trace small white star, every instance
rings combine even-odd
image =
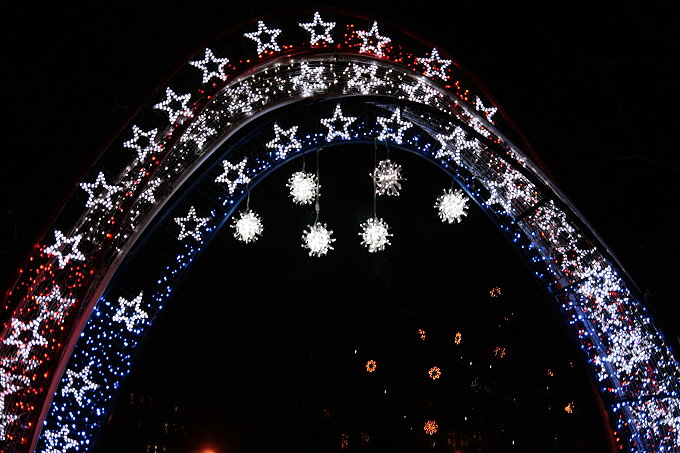
[[[339,103],[334,110],[333,117],[320,119],[320,122],[329,129],[328,133],[326,137],[326,141],[331,141],[334,137],[339,137],[346,140],[350,139],[348,127],[356,120],[356,117],[344,117]],[[342,130],[336,129],[336,124],[341,123]]]
[[[138,158],[141,161],[146,158],[147,154],[161,151],[161,147],[155,140],[158,131],[154,128],[146,132],[142,131],[138,126],[133,125],[133,138],[123,143],[123,146],[130,149],[133,149],[137,152]]]
[[[19,356],[12,357],[5,357],[0,360],[1,367],[5,369],[12,370],[16,369],[20,366],[23,366],[25,371],[26,372],[34,370],[39,364],[40,366],[40,361],[32,358],[24,359]]]
[[[82,237],[82,234],[78,234],[70,238],[66,238],[61,231],[55,229],[55,237],[56,243],[53,245],[45,248],[44,251],[47,254],[58,257],[59,265],[60,268],[64,268],[71,260],[85,260],[86,258],[77,248]],[[66,255],[60,250],[64,245],[71,245],[71,250]]]
[[[336,23],[334,22],[323,22],[319,13],[320,12],[315,12],[313,22],[307,23],[299,23],[298,25],[311,34],[310,39],[310,45],[315,45],[319,43],[319,41],[324,41],[329,44],[334,42],[331,36],[331,30],[335,27]],[[320,27],[325,30],[320,31]]]
[[[152,204],[156,203],[155,191],[159,186],[162,182],[162,178],[156,177],[148,182],[147,185],[138,198]]]
[[[218,132],[207,123],[207,115],[203,114],[196,119],[182,136],[180,140],[181,142],[186,143],[191,141],[195,143],[199,152],[208,140],[210,138]]]
[[[485,107],[481,99],[477,95],[475,103],[475,110],[482,112],[487,120],[488,121],[493,124],[494,122],[492,118],[497,111],[497,107]]]
[[[17,415],[10,414],[0,411],[0,441],[6,440],[6,435],[7,427],[13,423],[18,417]]]
[[[120,305],[112,319],[114,322],[121,322],[125,324],[129,332],[133,332],[137,322],[148,318],[148,314],[140,308],[142,302],[143,292],[140,292],[133,300],[129,301],[122,297],[119,297],[118,301]]]
[[[254,103],[261,100],[266,101],[266,97],[261,95],[251,88],[250,83],[246,81],[235,87],[230,87],[223,92],[222,96],[228,100],[227,110],[231,115],[235,115],[240,112],[246,115],[252,113]]]
[[[41,312],[40,319],[46,319],[52,317],[61,323],[66,312],[76,301],[75,299],[63,297],[59,286],[55,284],[50,293],[44,295],[36,296],[36,301],[40,308]]]
[[[244,33],[245,36],[257,42],[257,50],[258,54],[262,54],[266,49],[270,49],[273,51],[279,51],[280,49],[276,41],[277,36],[281,33],[281,29],[270,29],[265,25],[263,21],[258,21],[258,29],[254,32]],[[260,38],[264,34],[269,35],[269,37],[265,42]]]
[[[178,236],[178,240],[182,240],[188,236],[192,236],[196,241],[200,241],[202,235],[200,230],[210,219],[210,217],[202,218],[198,218],[194,206],[191,206],[187,216],[183,217],[174,218],[175,222],[182,228]],[[186,224],[193,225],[193,228],[188,228]]]
[[[407,82],[403,83],[399,88],[408,94],[408,100],[421,103],[428,103],[430,99],[438,94],[437,90],[431,87],[426,81],[422,80],[418,80],[417,84],[413,85]]]
[[[460,152],[465,149],[479,150],[480,146],[479,141],[474,137],[467,139],[468,136],[462,128],[457,125],[454,130],[448,135],[442,134],[437,134],[436,139],[441,143],[441,148],[436,152],[435,157],[439,159],[452,158],[456,164],[460,165],[461,161]]]
[[[292,78],[293,88],[299,90],[302,96],[306,97],[310,96],[319,91],[325,90],[328,86],[323,77],[323,66],[311,67],[304,61],[300,66],[300,74]]]
[[[68,381],[62,389],[61,394],[65,397],[70,393],[72,393],[75,399],[81,407],[83,404],[84,393],[89,390],[94,390],[100,387],[90,379],[90,364],[78,372],[71,370],[66,370],[66,379]]]
[[[44,434],[46,441],[45,453],[65,453],[72,448],[78,450],[79,448],[79,443],[75,440],[69,437],[70,431],[66,425],[63,425],[59,432],[47,430]]]
[[[383,47],[392,41],[390,38],[380,35],[378,30],[377,21],[374,21],[370,31],[360,30],[356,32],[362,40],[363,42],[360,48],[360,52],[365,53],[372,53],[380,57],[384,57],[384,52]]]
[[[294,126],[285,131],[276,123],[274,125],[275,138],[266,144],[267,148],[276,149],[276,159],[284,160],[290,151],[296,151],[301,149],[301,143],[295,136],[298,126]]]
[[[80,187],[88,193],[88,199],[85,204],[86,208],[91,208],[100,205],[107,209],[113,209],[113,202],[111,199],[112,194],[114,194],[122,190],[122,187],[114,185],[107,184],[103,172],[100,172],[97,177],[94,183],[81,183]]]
[[[434,78],[438,77],[444,80],[448,80],[449,76],[446,73],[446,68],[450,65],[452,61],[441,58],[436,48],[433,48],[429,58],[422,57],[416,58],[416,62],[421,63],[426,67],[425,76]]]
[[[352,63],[352,66],[346,69],[344,73],[348,73],[352,72],[352,76],[347,82],[347,88],[353,88],[364,94],[369,94],[374,92],[375,87],[383,85],[383,81],[375,76],[378,66],[374,64],[365,65]]]
[[[170,124],[181,123],[187,118],[193,117],[193,113],[188,105],[192,94],[177,95],[169,86],[166,90],[166,99],[154,106],[155,109],[160,110],[165,110],[168,114]]]
[[[5,412],[5,401],[6,397],[20,390],[30,386],[30,378],[20,374],[16,374],[4,369],[0,369],[0,412]]]
[[[391,139],[397,144],[401,144],[403,140],[403,135],[406,130],[412,126],[411,122],[401,119],[401,113],[399,108],[396,108],[391,117],[378,117],[377,121],[383,128],[377,139],[383,141]]]
[[[10,334],[3,342],[3,344],[17,346],[18,348],[17,354],[23,359],[27,359],[31,355],[32,349],[36,346],[47,346],[48,342],[46,338],[39,333],[40,325],[43,319],[39,318],[25,323],[16,318],[12,318]],[[29,335],[24,335],[24,333],[29,333]]]
[[[210,48],[206,48],[204,58],[200,60],[191,61],[188,63],[202,71],[202,83],[208,82],[211,78],[215,77],[223,81],[228,77],[225,73],[224,68],[229,62],[229,58],[217,58]]]
[[[239,185],[241,185],[249,183],[251,179],[246,174],[246,167],[247,157],[237,164],[233,164],[226,160],[223,161],[223,165],[224,173],[217,177],[214,182],[226,183],[230,195],[234,193]],[[236,177],[231,179],[229,175],[232,172],[236,172]]]

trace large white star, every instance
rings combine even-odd
[[[141,309],[141,305],[143,294],[142,290],[140,293],[133,299],[129,301],[122,297],[119,297],[118,301],[120,305],[112,319],[114,322],[121,322],[125,324],[129,332],[133,332],[137,322],[148,318],[148,314]]]
[[[63,268],[72,260],[85,260],[86,258],[77,248],[82,237],[82,234],[78,234],[70,238],[66,238],[60,230],[55,230],[55,235],[56,243],[44,249],[44,253],[57,257],[59,262],[59,267]],[[70,246],[70,251],[64,255],[62,249],[64,245]]]
[[[475,137],[470,138],[461,127],[456,126],[452,132],[448,135],[442,134],[437,134],[436,139],[441,143],[441,148],[436,153],[434,157],[439,159],[452,158],[456,164],[460,164],[460,150],[467,149],[478,150],[480,146],[479,142]]]
[[[344,117],[339,103],[335,109],[332,118],[324,118],[320,119],[320,122],[329,129],[328,133],[326,137],[326,141],[331,141],[334,137],[339,137],[346,140],[350,139],[348,128],[356,119],[356,117]],[[342,130],[336,129],[336,124],[341,123]]]
[[[32,349],[36,346],[47,346],[48,342],[46,338],[39,333],[40,325],[43,319],[39,318],[25,323],[16,318],[12,318],[11,323],[10,336],[9,334],[2,344],[17,346],[18,348],[17,354],[23,359],[27,359],[31,355]]]
[[[425,76],[434,78],[438,77],[444,80],[448,80],[449,77],[446,73],[446,68],[450,65],[452,61],[441,58],[436,48],[433,48],[429,58],[423,57],[416,58],[416,62],[421,63],[425,66],[426,70],[424,74]]]
[[[378,136],[378,140],[385,141],[389,139],[393,140],[396,144],[401,144],[403,140],[403,135],[406,130],[412,126],[411,122],[401,119],[401,113],[399,108],[396,108],[391,117],[378,117],[377,122],[382,126],[382,130]]]
[[[276,123],[274,125],[275,138],[266,144],[267,148],[276,149],[276,159],[284,160],[290,151],[296,151],[301,149],[301,143],[295,136],[298,126],[294,126],[285,131]]]
[[[365,53],[372,53],[380,57],[384,57],[384,52],[383,47],[392,41],[390,38],[380,35],[378,30],[377,21],[374,21],[370,30],[360,30],[356,32],[363,42],[360,48],[360,52]]]
[[[66,397],[70,393],[71,393],[79,405],[83,407],[83,400],[85,392],[89,390],[94,390],[100,387],[90,379],[90,364],[78,372],[71,370],[66,370],[66,380],[68,381],[64,386],[61,391],[62,396]]]
[[[226,160],[223,161],[223,167],[224,173],[218,176],[215,180],[215,182],[227,183],[229,194],[233,194],[239,185],[250,183],[251,178],[246,175],[246,168],[247,157],[237,164],[233,164]],[[236,178],[230,178],[229,174],[236,171]]]
[[[277,36],[281,33],[281,29],[270,29],[265,25],[263,21],[258,21],[258,27],[257,31],[245,33],[243,35],[257,42],[257,54],[262,54],[266,49],[270,49],[273,51],[279,51],[280,47],[276,41]],[[260,37],[264,34],[269,35],[268,41],[263,41]]]
[[[146,132],[142,131],[137,125],[133,125],[133,138],[124,142],[123,146],[130,149],[134,149],[137,153],[139,161],[143,160],[148,154],[158,152],[161,150],[161,146],[155,141],[158,130],[154,128]]]
[[[310,45],[315,45],[319,43],[319,41],[324,41],[327,43],[332,43],[334,42],[331,36],[331,30],[335,27],[336,23],[334,22],[324,22],[321,18],[319,12],[315,12],[313,22],[307,23],[299,23],[298,25],[311,34],[310,39]],[[320,31],[320,27],[325,30]]]
[[[481,100],[479,96],[476,96],[475,107],[476,110],[482,112],[487,120],[488,121],[493,124],[494,122],[492,118],[497,111],[497,107],[492,106],[490,107],[485,107]]]
[[[197,60],[191,61],[188,63],[202,71],[202,83],[208,82],[211,78],[215,77],[223,81],[228,77],[225,73],[224,68],[229,62],[229,58],[217,58],[210,48],[206,48],[203,60]]]
[[[375,92],[374,88],[383,84],[382,80],[375,76],[378,66],[374,64],[363,65],[361,64],[352,63],[352,66],[345,69],[345,73],[351,73],[351,77],[347,82],[347,88],[351,88],[357,90],[363,94],[369,94]]]
[[[122,190],[122,187],[115,185],[111,185],[107,184],[103,172],[100,171],[94,183],[81,183],[80,187],[88,193],[88,199],[85,204],[86,208],[91,208],[100,205],[107,209],[113,209],[113,202],[111,199],[112,194],[114,194]]]
[[[41,312],[40,319],[46,319],[50,316],[61,323],[66,312],[76,301],[75,299],[63,297],[59,286],[55,284],[50,293],[38,296],[35,298],[40,308]]]
[[[192,236],[196,241],[200,241],[202,236],[201,229],[210,219],[210,217],[202,218],[197,216],[194,206],[191,206],[187,215],[183,217],[174,218],[175,222],[182,228],[178,236],[178,240],[182,240],[188,236]]]
[[[46,441],[46,446],[44,452],[47,453],[66,453],[69,449],[74,449],[78,450],[79,444],[77,441],[69,437],[70,431],[66,425],[63,424],[59,432],[48,430],[44,433]]]
[[[323,66],[314,67],[310,67],[306,62],[302,62],[300,66],[300,74],[292,78],[293,88],[299,90],[302,95],[306,97],[312,95],[316,92],[321,91],[327,88],[327,84],[324,80],[323,75]]]
[[[437,90],[433,89],[428,83],[423,80],[418,80],[417,84],[413,85],[410,83],[406,82],[400,85],[400,89],[407,93],[409,101],[412,101],[422,103],[428,103],[430,99],[438,94]]]
[[[169,86],[166,90],[166,99],[153,106],[158,110],[163,110],[167,112],[170,124],[181,123],[187,118],[193,117],[193,113],[188,105],[192,94],[177,95]]]

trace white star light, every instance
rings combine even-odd
[[[226,80],[227,76],[225,73],[224,68],[229,62],[229,58],[217,58],[210,48],[206,48],[204,58],[200,60],[191,61],[188,63],[202,71],[202,83],[208,82],[211,78],[215,77],[222,81]]]
[[[347,82],[347,88],[353,88],[363,94],[369,94],[374,92],[376,87],[382,85],[383,81],[376,76],[376,72],[379,67],[375,64],[364,65],[360,64],[352,63],[352,66],[347,68],[344,72],[347,74],[352,73],[351,77]]]
[[[4,412],[0,412],[0,441],[6,440],[6,435],[7,427],[13,423],[18,417],[17,415],[9,414]]]
[[[281,29],[270,29],[265,25],[263,21],[258,21],[258,29],[254,32],[244,33],[245,36],[257,42],[257,50],[258,54],[262,54],[266,49],[270,49],[273,51],[279,51],[280,49],[276,41],[277,36],[281,33]],[[270,37],[264,43],[261,37],[264,33]]]
[[[438,209],[439,216],[442,221],[450,224],[456,222],[461,223],[462,217],[467,216],[467,211],[468,207],[467,203],[469,200],[460,189],[454,191],[448,188],[442,195],[438,197],[434,206]]]
[[[419,79],[417,84],[413,85],[407,82],[400,85],[400,89],[406,92],[410,101],[422,103],[428,103],[432,97],[434,97],[439,93],[435,89],[430,86],[425,80]]]
[[[158,110],[165,110],[168,114],[170,124],[181,123],[187,118],[193,117],[193,114],[188,104],[192,94],[177,95],[169,86],[166,90],[166,99],[155,105],[154,108]]]
[[[449,77],[446,73],[446,68],[451,64],[451,60],[442,59],[439,55],[437,49],[433,48],[429,58],[422,57],[416,58],[416,62],[421,63],[426,67],[425,76],[434,78],[438,77],[444,80],[448,80]]]
[[[319,257],[327,254],[328,250],[333,250],[332,243],[336,239],[332,237],[333,231],[328,229],[326,225],[316,221],[314,224],[310,226],[303,232],[302,239],[302,247],[309,250],[309,256],[315,256]]]
[[[266,144],[266,147],[272,149],[276,149],[275,155],[276,159],[282,160],[286,158],[288,153],[292,151],[297,151],[301,149],[301,143],[295,136],[298,126],[294,126],[285,131],[275,122],[274,127],[275,138]]]
[[[374,21],[370,31],[360,30],[356,32],[363,42],[360,48],[360,52],[365,53],[372,53],[380,57],[384,57],[384,52],[383,47],[392,41],[390,38],[380,35],[378,30],[377,21]]]
[[[378,117],[377,122],[383,127],[377,139],[383,141],[391,140],[398,144],[402,144],[403,140],[403,135],[406,130],[412,126],[411,122],[401,119],[401,113],[399,108],[396,108],[391,117]]]
[[[76,301],[75,299],[63,297],[59,286],[55,285],[49,294],[37,296],[35,299],[43,313],[39,318],[46,319],[49,315],[59,322],[63,322],[64,315],[68,310]]]
[[[305,97],[311,96],[316,92],[325,90],[328,86],[323,77],[323,66],[311,67],[306,62],[302,62],[300,66],[300,74],[292,78],[293,88],[300,91],[301,95]]]
[[[41,317],[25,323],[16,318],[12,318],[10,334],[4,339],[3,344],[17,346],[18,348],[17,354],[23,359],[27,359],[31,354],[33,348],[37,346],[47,346],[48,342],[46,338],[39,333],[40,325],[43,320]],[[26,332],[30,335],[25,335]]]
[[[6,397],[20,390],[30,386],[30,379],[24,375],[14,374],[9,371],[4,369],[0,369],[0,413],[5,412],[5,401]]]
[[[485,107],[481,100],[479,96],[476,96],[475,107],[476,110],[482,112],[487,120],[488,121],[493,124],[494,122],[492,118],[497,111],[497,107]]]
[[[481,145],[477,139],[473,137],[468,139],[468,136],[464,130],[457,125],[449,135],[437,134],[436,139],[441,143],[441,148],[436,152],[435,157],[439,159],[452,158],[456,164],[460,165],[461,162],[460,151],[466,149],[479,150]]]
[[[139,196],[140,200],[143,200],[151,204],[156,204],[155,191],[159,186],[162,182],[162,179],[157,177],[153,179],[148,182],[146,187]]]
[[[75,440],[69,437],[70,431],[66,425],[62,425],[60,432],[50,431],[45,431],[44,435],[46,440],[46,446],[44,452],[47,453],[66,453],[72,448],[78,451],[79,447],[79,443]]]
[[[65,397],[70,393],[72,393],[74,398],[80,406],[83,406],[83,400],[85,392],[89,390],[94,390],[100,387],[90,379],[90,364],[78,372],[68,369],[66,371],[66,376],[67,382],[62,389],[61,394]]]
[[[149,153],[161,152],[161,145],[155,142],[158,130],[154,128],[146,132],[142,131],[138,126],[133,125],[133,138],[124,142],[123,146],[130,149],[133,149],[137,152],[138,160],[143,161]]]
[[[373,253],[384,250],[385,246],[390,244],[389,239],[387,239],[393,235],[388,231],[389,227],[381,218],[380,220],[374,217],[369,219],[360,225],[362,230],[359,234],[362,238],[361,244],[367,247],[369,252]]]
[[[174,218],[175,222],[182,228],[178,236],[178,240],[182,240],[191,235],[195,240],[200,242],[202,235],[200,230],[210,219],[210,217],[202,218],[197,217],[194,206],[191,206],[189,211],[186,217],[182,217]]]
[[[344,117],[339,103],[334,110],[333,117],[320,119],[320,122],[329,129],[328,133],[326,137],[326,141],[330,141],[335,137],[339,137],[346,140],[350,139],[348,128],[356,119],[356,117]],[[342,130],[336,129],[337,123],[341,123]]]
[[[234,218],[232,226],[234,230],[234,237],[241,242],[248,243],[256,241],[262,233],[263,227],[260,216],[252,210],[249,209],[241,212],[238,218]]]
[[[226,183],[230,195],[234,193],[239,185],[248,184],[252,179],[246,175],[245,168],[247,160],[247,157],[237,164],[232,164],[227,160],[223,160],[223,165],[224,173],[217,177],[214,182]],[[233,172],[236,172],[236,177],[231,179],[229,175]]]
[[[374,181],[376,193],[379,195],[398,196],[401,189],[400,181],[405,180],[401,172],[401,166],[388,159],[380,161],[374,171],[371,175]]]
[[[100,172],[97,177],[94,183],[81,183],[80,187],[88,193],[88,199],[85,204],[86,208],[91,208],[100,205],[107,209],[113,209],[113,203],[111,199],[111,195],[122,190],[122,187],[107,184],[103,172]]]
[[[129,301],[122,297],[119,297],[118,301],[120,305],[112,319],[114,322],[121,322],[125,324],[129,332],[133,332],[137,322],[148,318],[148,314],[144,311],[141,308],[143,293],[141,290],[140,293],[133,300]]]
[[[239,113],[246,115],[252,113],[253,105],[258,101],[266,101],[266,97],[259,94],[255,89],[251,88],[250,82],[244,82],[235,87],[230,87],[223,92],[222,96],[230,100],[227,109],[228,111],[233,117]]]
[[[196,119],[182,136],[180,141],[184,143],[191,141],[195,143],[198,151],[202,150],[205,143],[208,139],[217,133],[217,130],[211,127],[207,123],[208,119],[206,115],[202,115]]]
[[[45,248],[44,251],[47,254],[58,257],[59,265],[60,268],[64,268],[71,260],[85,260],[86,258],[77,248],[82,237],[82,234],[78,234],[70,238],[66,238],[60,230],[55,230],[55,235],[56,243],[53,245]],[[70,245],[70,251],[65,254],[61,250],[64,245]]]
[[[293,202],[300,205],[313,203],[317,195],[317,177],[313,173],[301,171],[299,172],[295,172],[287,182],[287,186],[290,191],[290,196],[293,198]]]
[[[311,34],[310,39],[310,45],[315,45],[319,43],[319,41],[324,41],[329,44],[334,42],[331,36],[331,30],[335,27],[336,23],[334,22],[323,22],[319,13],[320,12],[315,12],[313,22],[307,23],[299,23],[298,25]],[[318,30],[321,28],[325,29],[322,31]]]

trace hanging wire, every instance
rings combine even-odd
[[[377,197],[376,182],[377,160],[377,139],[374,139],[374,168],[372,176],[373,188],[373,198],[374,216],[377,220]]]
[[[249,182],[247,182],[246,185],[247,198],[246,203],[246,211],[248,211],[250,210],[249,206],[250,200],[250,195]]]
[[[316,196],[315,205],[316,217],[315,224],[319,222],[320,208],[320,178],[319,159],[319,155],[321,148],[318,148],[316,152]],[[304,166],[304,159],[303,164]]]

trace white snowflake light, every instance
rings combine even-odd
[[[368,219],[363,223],[360,226],[362,230],[359,234],[362,238],[361,244],[367,247],[369,252],[373,253],[384,250],[385,246],[390,244],[389,238],[393,235],[388,231],[389,227],[385,221],[374,217]]]
[[[214,181],[217,182],[226,183],[230,195],[233,194],[238,186],[249,183],[251,179],[246,174],[246,170],[247,156],[237,164],[233,164],[226,160],[223,161],[223,167],[224,173],[218,176]],[[235,177],[232,177],[234,172],[236,173]]]
[[[177,95],[169,86],[166,90],[166,99],[153,106],[158,110],[163,110],[167,112],[169,121],[171,124],[178,123],[182,123],[187,118],[193,117],[193,114],[189,106],[189,101],[191,97],[189,93],[181,95]]]
[[[327,43],[334,43],[331,34],[332,29],[336,26],[336,22],[323,22],[319,12],[315,12],[313,22],[307,23],[299,23],[298,25],[311,34],[310,39],[310,45],[315,45],[319,43],[319,41],[324,41]]]
[[[349,126],[356,120],[356,117],[344,117],[339,103],[335,109],[332,118],[324,118],[320,119],[321,123],[329,129],[328,133],[326,136],[326,141],[330,141],[334,138],[339,137],[345,140],[350,140]],[[339,129],[341,126],[342,130]]]
[[[360,49],[360,53],[372,53],[380,57],[384,57],[384,48],[391,40],[391,38],[380,35],[378,28],[377,21],[374,21],[370,30],[360,30],[355,33],[363,40]]]
[[[401,113],[399,108],[396,108],[391,117],[378,117],[377,122],[382,126],[382,130],[378,136],[378,140],[383,141],[390,139],[398,144],[402,144],[403,140],[403,135],[406,130],[412,126],[411,122],[401,119]]]
[[[91,379],[90,364],[78,372],[68,369],[66,371],[66,380],[68,381],[62,389],[61,393],[65,398],[70,392],[81,407],[82,406],[86,391],[99,388],[98,384],[94,383]]]
[[[399,192],[401,189],[400,181],[405,181],[401,172],[401,166],[388,159],[379,162],[373,173],[370,175],[374,178],[376,192],[378,195],[399,196]]]
[[[135,328],[135,324],[140,321],[148,318],[148,314],[144,311],[141,308],[143,293],[141,292],[133,299],[129,301],[122,297],[118,298],[119,307],[111,320],[124,323],[129,332],[133,332]]]
[[[55,235],[56,243],[43,249],[45,253],[57,257],[60,268],[64,268],[71,260],[79,260],[83,261],[87,258],[78,250],[78,246],[82,238],[82,234],[78,234],[70,238],[66,238],[60,230],[55,230]],[[66,253],[66,252],[70,246],[70,250]]]
[[[86,208],[91,208],[100,205],[107,209],[113,209],[113,202],[111,199],[111,195],[123,189],[122,187],[107,184],[103,172],[100,171],[94,183],[86,183],[84,182],[80,184],[81,188],[88,193],[88,199],[85,204]]]
[[[263,226],[259,215],[248,208],[246,211],[241,212],[238,218],[234,218],[232,226],[234,230],[234,237],[241,242],[248,243],[256,241],[261,235],[263,230]]]
[[[451,189],[446,189],[442,195],[438,197],[434,206],[438,209],[439,216],[442,221],[450,224],[456,222],[461,223],[462,217],[467,216],[468,203],[469,199],[465,196],[461,190],[454,191]]]
[[[288,180],[287,185],[294,203],[302,205],[312,203],[315,199],[317,195],[317,179],[315,174],[308,172],[300,171],[294,173]]]
[[[210,219],[210,217],[204,218],[199,218],[196,213],[194,206],[191,206],[187,215],[183,217],[174,218],[175,222],[182,228],[178,236],[178,240],[182,240],[191,235],[196,241],[200,241],[202,236],[201,229]]]
[[[243,35],[257,42],[257,54],[262,54],[265,50],[269,49],[272,51],[279,51],[280,49],[276,39],[281,32],[281,29],[269,29],[263,21],[258,21],[258,27],[257,31],[246,33]],[[263,39],[263,35],[268,35],[268,36]]]
[[[317,221],[305,230],[302,236],[303,244],[302,242],[302,247],[309,250],[309,256],[321,256],[326,255],[329,250],[333,250],[332,243],[336,240],[332,237],[333,231],[328,229],[326,225]]]
[[[206,48],[204,58],[200,60],[191,61],[188,63],[202,71],[202,83],[208,82],[211,78],[215,77],[222,81],[226,80],[227,77],[223,68],[229,63],[229,58],[217,58],[210,48]]]
[[[284,160],[289,152],[300,150],[302,146],[300,141],[295,137],[298,127],[299,126],[294,126],[287,130],[284,130],[275,122],[274,127],[275,138],[266,144],[266,148],[275,149],[275,155],[276,159]]]
[[[429,58],[422,57],[420,58],[416,58],[416,61],[423,64],[425,66],[426,70],[424,74],[425,76],[434,78],[438,77],[443,80],[447,80],[449,78],[446,74],[446,68],[451,64],[451,60],[442,59],[439,54],[436,48],[434,48],[431,53]]]

